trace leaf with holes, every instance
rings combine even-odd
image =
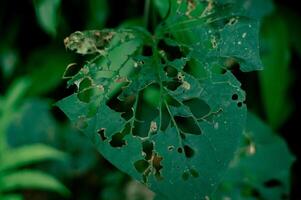
[[[246,114],[245,95],[236,79],[225,64],[233,60],[239,62],[242,70],[248,71],[260,68],[257,38],[258,20],[249,16],[245,7],[238,9],[237,4],[230,1],[226,3],[222,1],[172,1],[170,13],[165,22],[159,25],[153,35],[141,28],[75,32],[65,39],[66,48],[84,55],[97,55],[80,69],[74,64],[69,65],[64,76],[69,79],[68,86],[76,85],[77,91],[72,95],[56,103],[78,128],[82,130],[92,141],[103,156],[121,170],[147,185],[162,199],[206,199],[216,187],[233,156],[245,124]],[[199,69],[205,72],[201,78],[192,74],[190,68],[192,62]],[[179,35],[190,32],[198,32],[198,37],[188,41]],[[216,66],[220,66],[224,73],[214,71]]]
[[[246,129],[240,142],[240,147],[231,163],[230,167],[222,183],[218,188],[217,192],[213,195],[211,199],[216,200],[224,199],[226,198],[235,200],[246,199],[256,199],[259,197],[262,199],[273,200],[289,199],[290,177],[290,169],[295,159],[284,140],[280,137],[258,118],[253,113],[248,113]]]

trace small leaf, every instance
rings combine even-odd
[[[53,36],[55,36],[57,32],[57,27],[59,22],[58,11],[60,6],[61,0],[35,0],[33,1],[37,18],[38,21],[40,25],[44,30],[44,31]]]
[[[0,175],[0,192],[8,192],[16,190],[27,189],[34,189],[51,191],[56,192],[66,197],[70,195],[70,194],[69,190],[56,179],[53,177],[44,173],[38,171],[28,170],[22,170],[24,171],[13,172],[8,174],[2,175]]]
[[[262,35],[263,45],[262,58],[265,68],[266,69],[259,73],[261,91],[264,107],[267,117],[269,123],[275,130],[282,125],[291,113],[293,108],[291,100],[288,98],[289,94],[289,90],[292,80],[292,74],[289,67],[291,59],[289,32],[283,19],[279,16],[273,15],[266,19],[263,24]]]

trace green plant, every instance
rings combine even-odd
[[[64,75],[68,79],[68,86],[77,85],[76,93],[56,103],[75,125],[89,137],[103,156],[121,170],[142,182],[155,192],[157,199],[209,199],[218,186],[236,152],[242,134],[246,127],[247,111],[245,103],[245,94],[239,82],[230,70],[238,63],[242,72],[247,72],[262,69],[259,53],[258,36],[261,18],[272,9],[270,1],[226,0],[205,1],[183,0],[158,1],[146,1],[145,27],[133,27],[75,32],[64,40],[66,48],[88,57],[89,61],[83,67],[70,63]],[[150,24],[148,16],[157,10],[164,20],[158,24],[153,19]],[[155,30],[150,32],[146,28]],[[288,165],[292,162],[289,158]]]
[[[56,179],[52,176],[40,171],[31,169],[25,169],[26,166],[49,160],[62,160],[66,158],[65,154],[49,146],[42,144],[36,144],[26,145],[16,148],[12,148],[7,144],[6,131],[10,123],[15,120],[19,110],[18,109],[20,102],[28,88],[30,84],[29,80],[26,78],[18,80],[13,84],[9,90],[10,92],[5,96],[0,98],[1,105],[0,112],[0,199],[9,200],[16,200],[23,199],[22,195],[13,192],[17,190],[30,189],[36,189],[52,191],[56,192],[64,196],[69,196],[69,190]]]

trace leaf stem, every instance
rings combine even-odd
[[[148,29],[149,21],[150,10],[151,4],[151,0],[147,0],[145,1],[144,12],[144,24],[146,29]]]

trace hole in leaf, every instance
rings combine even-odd
[[[102,128],[97,131],[97,132],[99,135],[102,141],[104,141],[108,138],[105,136],[105,130],[106,129]]]
[[[69,65],[68,64],[66,71],[64,73],[63,78],[72,78],[74,76],[81,70],[81,66],[76,64],[77,63],[73,63]]]
[[[200,129],[192,117],[185,117],[175,116],[174,118],[179,128],[185,133],[199,135],[201,134],[201,130]]]
[[[239,107],[242,107],[243,103],[241,102],[237,103],[238,108]]]
[[[139,160],[135,162],[134,165],[135,169],[140,173],[144,173],[149,166],[150,165],[149,162],[148,162],[145,160]]]
[[[163,131],[165,131],[168,127],[170,123],[170,121],[171,119],[166,107],[164,106],[162,106],[161,111],[162,114],[161,125],[160,129]]]
[[[107,102],[107,105],[113,110],[117,112],[122,113],[121,116],[126,120],[130,119],[133,116],[132,107],[135,101],[135,96],[132,95],[122,98],[122,100],[117,97],[121,94],[119,93],[115,95]]]
[[[282,186],[282,185],[281,181],[280,181],[276,179],[271,179],[271,180],[264,182],[264,186],[268,188],[270,188]]]
[[[210,108],[208,104],[204,101],[198,98],[194,98],[183,102],[184,104],[190,108],[190,110],[197,119],[199,119],[203,117],[209,113],[210,112]]]
[[[181,82],[177,80],[172,80],[174,81],[164,82],[163,81],[163,85],[168,89],[172,91],[175,91],[178,87],[182,85],[182,83]]]
[[[170,95],[166,95],[165,98],[165,99],[167,102],[167,104],[175,107],[180,107],[181,105],[178,101],[171,96]]]
[[[147,102],[143,95],[139,95],[139,98],[137,108],[134,112],[135,112],[136,119],[134,124],[133,135],[138,136],[143,138],[148,137],[149,132],[152,122],[156,120],[154,120],[159,114],[159,110],[150,103],[152,102]],[[141,93],[143,94],[146,89],[147,91],[147,88]]]
[[[168,151],[173,151],[174,150],[174,146],[168,146]]]
[[[233,94],[232,96],[232,100],[236,101],[237,99],[238,101],[238,95],[237,94]]]
[[[193,157],[194,155],[194,150],[188,146],[186,144],[184,147],[184,152],[186,157],[189,158]]]
[[[166,60],[165,59],[161,57],[160,60],[162,65],[166,64]]]
[[[149,141],[145,141],[142,143],[143,151],[145,154],[145,158],[146,160],[150,160],[152,158],[153,150],[154,147],[153,142]]]
[[[224,60],[224,66],[227,67],[225,68],[234,72],[238,72],[240,69],[239,70],[240,66],[237,60],[236,60],[232,58],[228,58]],[[225,73],[228,71],[226,70],[222,71]]]
[[[151,46],[147,45],[144,45],[143,48],[143,54],[142,52],[143,56],[152,56],[153,55],[153,51]]]
[[[160,40],[158,44],[158,48],[164,51],[165,51],[166,55],[168,60],[172,61],[176,59],[178,59],[182,57],[182,53],[181,50],[178,45],[171,45],[167,44],[167,42],[163,40]]]
[[[129,96],[125,98],[123,102],[120,106],[122,106],[122,108],[120,108],[121,113],[122,112],[121,116],[126,120],[128,120],[133,116],[133,112],[132,108],[135,101],[135,96]]]
[[[117,147],[115,148],[119,147],[119,148],[125,145],[126,145],[126,141],[123,139],[125,135],[122,131],[121,133],[117,133],[113,135],[111,140],[110,143],[110,145],[113,147]]]
[[[178,153],[183,153],[183,149],[180,147],[177,149]]]
[[[161,96],[160,91],[160,85],[158,84],[151,84],[144,90],[143,91],[143,100],[151,106],[157,108],[159,105]]]
[[[152,161],[153,168],[155,169],[155,176],[157,179],[158,180],[162,180],[163,178],[160,171],[163,167],[161,164],[161,162],[163,159],[163,157],[156,155],[158,154],[153,154]]]

